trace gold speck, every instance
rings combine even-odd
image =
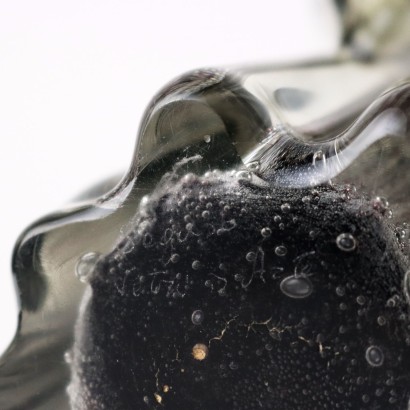
[[[206,345],[199,343],[195,345],[194,346],[192,350],[192,354],[194,358],[195,359],[201,361],[205,359],[207,357],[208,353],[208,348]]]
[[[154,396],[157,402],[160,404],[162,403],[162,398],[158,393],[154,393]]]
[[[168,385],[164,385],[163,388],[163,392],[165,393],[169,392],[170,388]]]

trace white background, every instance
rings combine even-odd
[[[12,280],[10,262],[13,245],[20,232],[35,219],[59,207],[95,182],[126,169],[131,157],[138,126],[143,110],[157,90],[172,78],[192,68],[254,62],[284,61],[335,53],[339,40],[338,21],[331,0],[257,0],[253,1],[175,0],[72,0],[68,1],[42,0],[3,0],[0,4],[0,258],[0,354],[9,343],[15,332],[18,308]]]

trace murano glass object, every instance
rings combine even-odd
[[[287,410],[308,409],[409,409],[410,390],[410,274],[409,253],[410,189],[410,83],[407,79],[410,53],[395,39],[386,53],[382,46],[364,50],[351,44],[350,54],[331,60],[290,66],[237,69],[207,69],[190,72],[165,87],[152,101],[143,118],[131,167],[122,179],[106,181],[76,200],[72,206],[38,221],[23,233],[13,253],[13,270],[20,295],[21,311],[18,333],[0,363],[0,409],[73,409],[77,410],[118,409]],[[408,18],[408,8],[403,8],[400,18]]]

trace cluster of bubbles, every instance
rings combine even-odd
[[[391,209],[389,207],[390,205],[386,198],[378,196],[373,199],[372,204],[373,204],[373,208],[381,214],[385,216],[390,219],[393,217],[393,213]]]

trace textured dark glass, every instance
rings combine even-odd
[[[77,338],[73,351],[73,378],[69,391],[74,408],[144,408],[249,409],[378,408],[398,408],[408,396],[410,356],[408,320],[401,317],[409,307],[401,290],[408,263],[388,219],[375,209],[371,200],[359,194],[352,194],[346,200],[344,187],[321,187],[313,196],[311,189],[292,190],[257,186],[224,174],[217,173],[203,177],[185,177],[145,204],[142,214],[126,237],[106,256],[99,261],[90,281],[90,289],[85,297],[86,306],[77,324]],[[343,247],[336,239],[345,231],[354,235],[353,246],[346,239]],[[196,310],[204,320],[198,324],[191,318]],[[264,229],[271,229],[271,236],[262,235]],[[200,350],[198,359],[194,346],[204,346]],[[313,198],[307,205],[303,200],[304,196]],[[386,384],[389,378],[394,385],[390,390]],[[281,223],[274,222],[275,216],[281,216]],[[283,204],[289,204],[289,211],[283,211]]]

